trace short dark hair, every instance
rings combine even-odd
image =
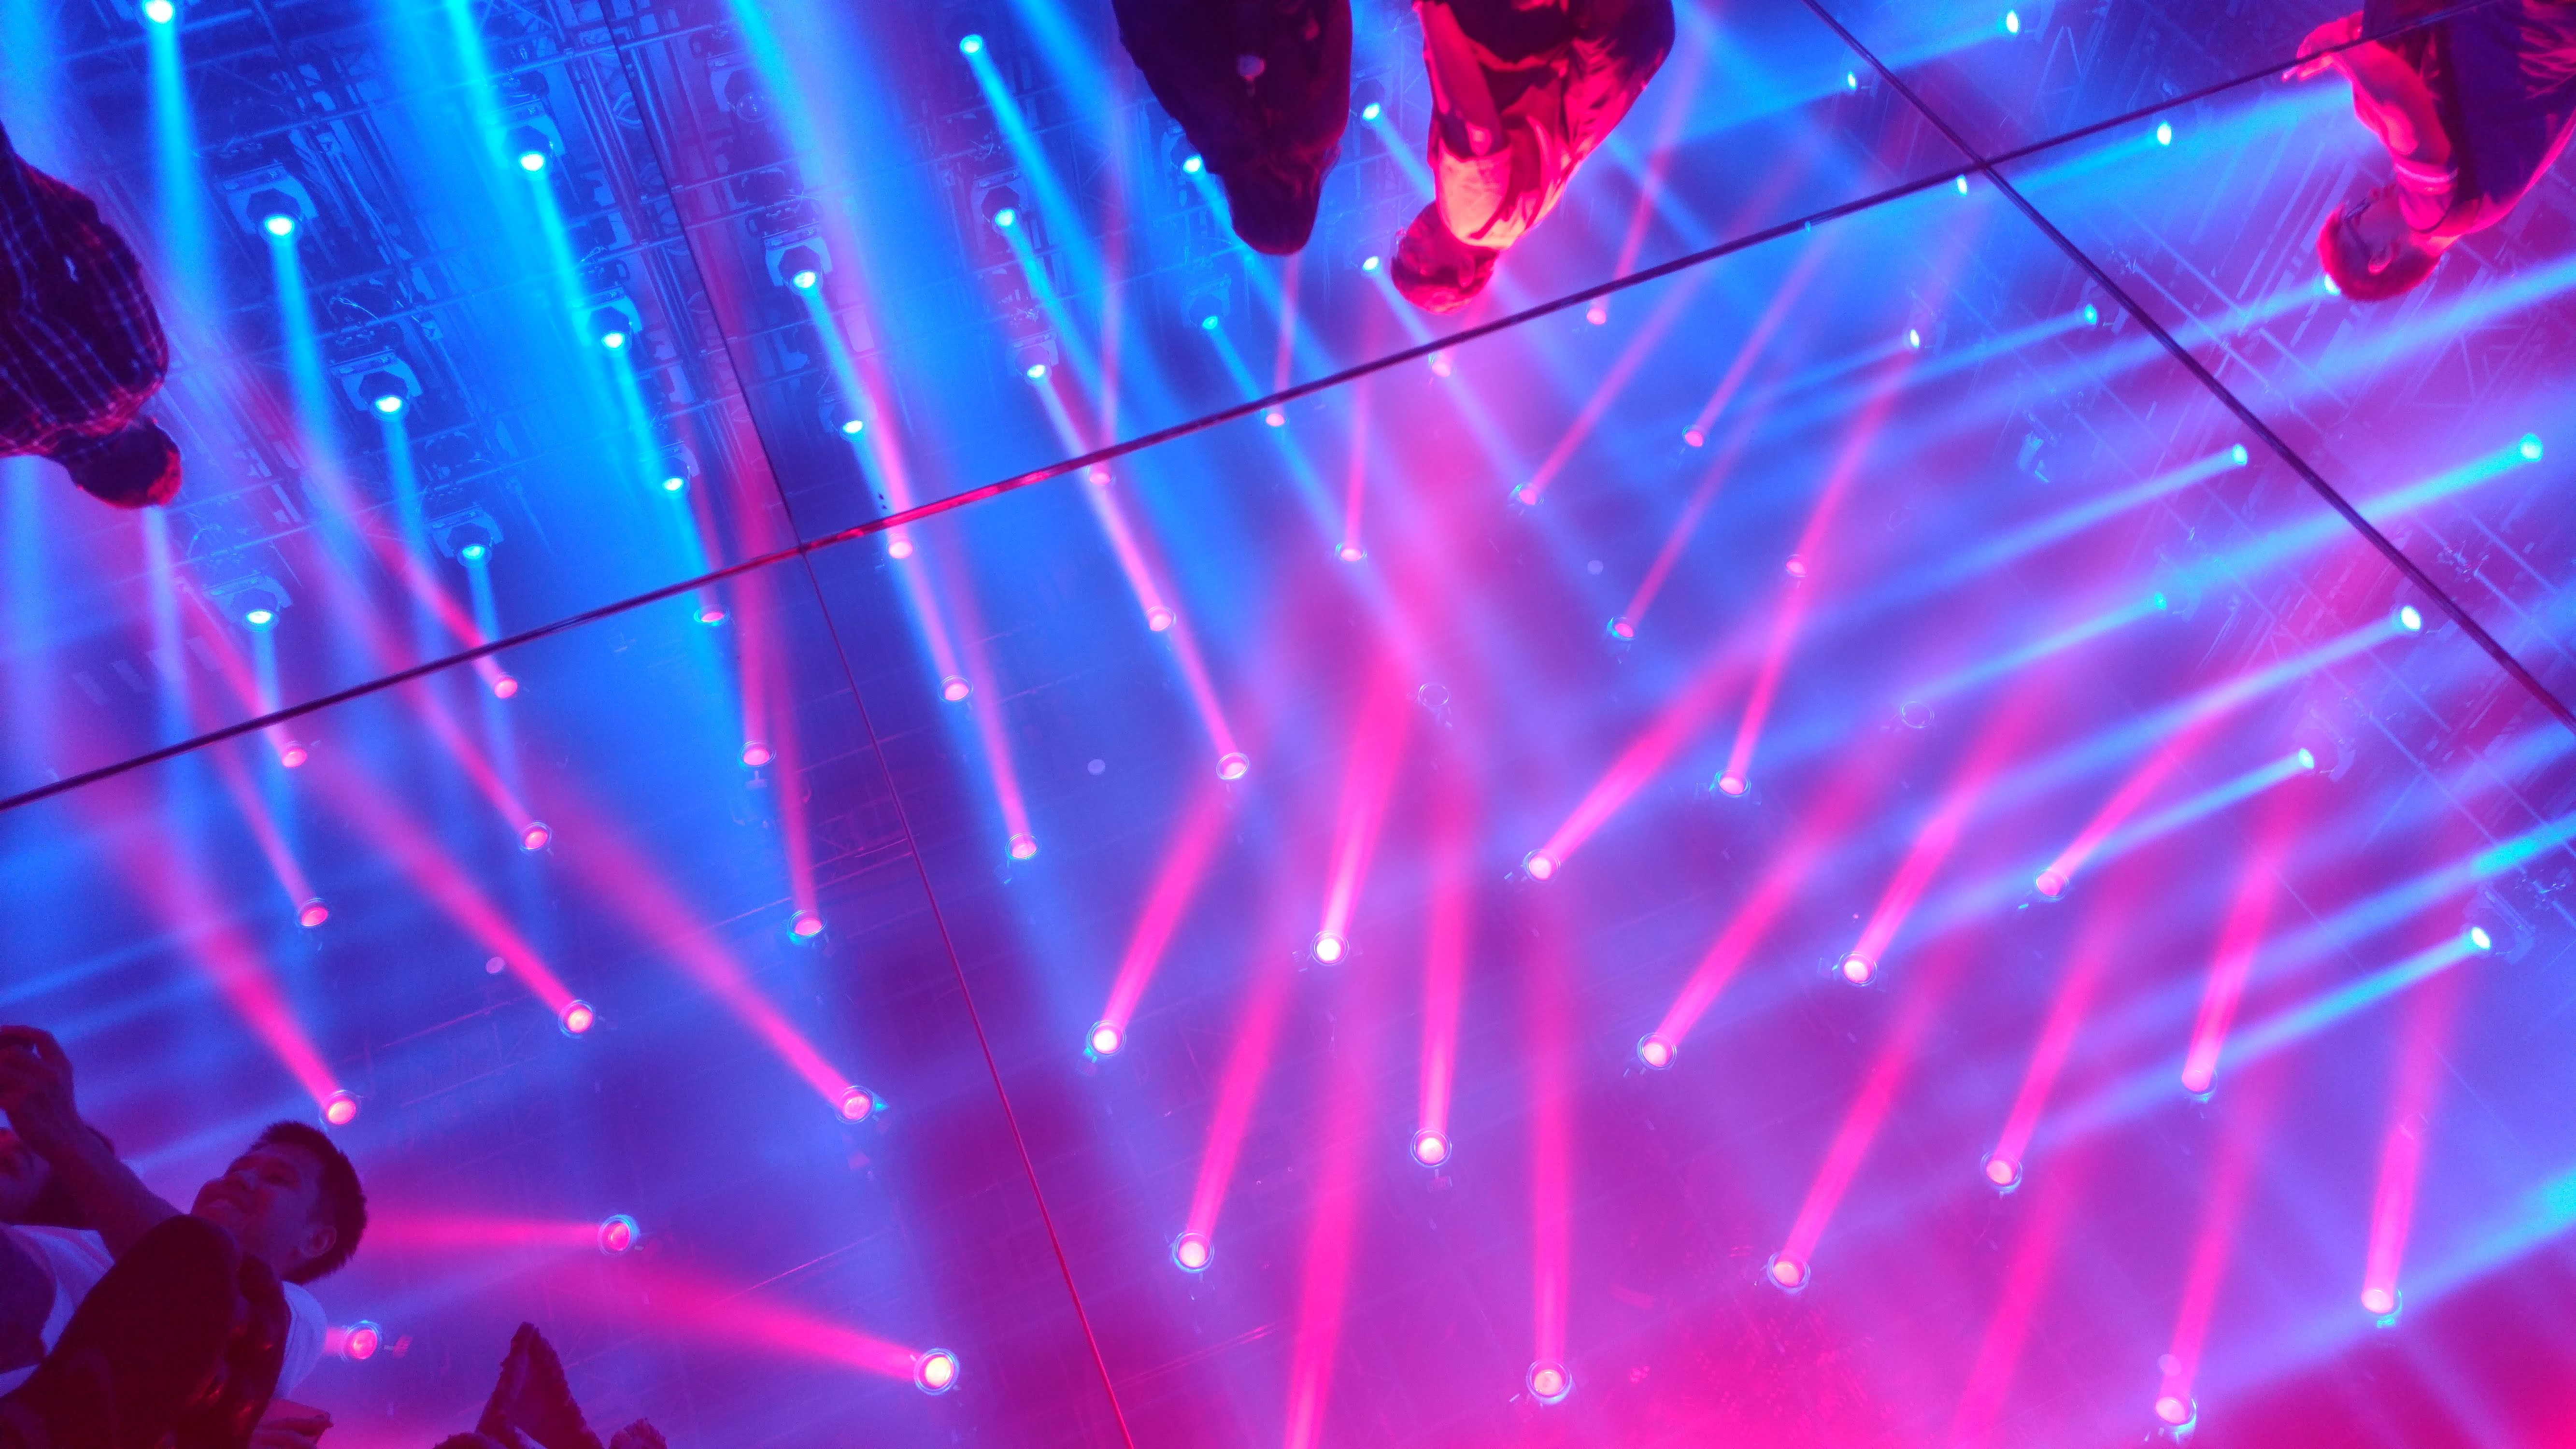
[[[316,1210],[336,1232],[332,1246],[324,1253],[283,1276],[288,1282],[309,1283],[335,1272],[351,1258],[367,1224],[367,1209],[364,1191],[353,1163],[326,1134],[308,1124],[280,1120],[263,1130],[252,1146],[283,1146],[301,1150],[312,1156],[320,1166]]]
[[[1452,234],[1434,203],[1425,206],[1399,238],[1389,276],[1400,293],[1421,309],[1442,314],[1459,309],[1484,289],[1493,274],[1500,250],[1464,242]]]
[[[2341,295],[2355,303],[2390,300],[2414,289],[2430,275],[2439,259],[2439,254],[2419,244],[2406,244],[2385,267],[2372,271],[2370,256],[2349,225],[2354,209],[2344,208],[2329,212],[2320,230],[2317,245],[2321,265]]]
[[[178,448],[165,431],[148,419],[137,419],[117,432],[102,438],[81,440],[55,449],[53,455],[71,474],[76,486],[105,502],[122,508],[139,508],[169,503],[180,488],[182,473]]]

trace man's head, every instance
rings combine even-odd
[[[191,1211],[193,1215],[229,1229],[246,1254],[266,1262],[284,1281],[309,1283],[339,1269],[352,1255],[367,1222],[363,1187],[350,1160],[318,1129],[292,1121],[272,1124],[225,1172],[201,1187]]]
[[[2414,289],[2430,275],[2441,256],[2441,248],[2427,243],[2406,224],[2389,187],[2328,214],[2321,228],[2317,242],[2320,263],[2340,294],[2356,302],[2389,300]]]
[[[1435,203],[1422,208],[1399,241],[1390,276],[1399,292],[1421,309],[1439,314],[1457,310],[1482,291],[1489,281],[1501,253],[1496,249],[1471,245],[1456,238],[1441,219]]]
[[[87,439],[58,448],[52,456],[69,471],[76,486],[116,507],[137,508],[166,504],[176,495],[182,481],[178,447],[156,423],[139,418],[117,432],[98,439]]]
[[[1310,238],[1320,205],[1321,186],[1335,158],[1330,154],[1314,165],[1267,153],[1260,153],[1217,174],[1225,189],[1233,227],[1240,239],[1253,249],[1271,255],[1290,255],[1302,249]]]

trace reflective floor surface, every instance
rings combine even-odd
[[[1312,245],[1291,261],[1251,254],[1093,0],[470,5],[461,0],[198,0],[163,21],[116,0],[0,0],[0,120],[27,159],[90,191],[151,264],[178,358],[160,414],[190,460],[177,507],[113,514],[29,459],[0,464],[0,1013],[65,1039],[89,1116],[174,1195],[272,1118],[327,1121],[366,1174],[376,1222],[321,1302],[378,1346],[330,1358],[296,1397],[332,1412],[332,1449],[425,1446],[472,1423],[514,1325],[545,1329],[596,1425],[649,1416],[675,1444],[2085,1446],[2135,1443],[2541,1445],[2576,1431],[2569,947],[2576,771],[2562,439],[2575,399],[2576,180],[2557,175],[2405,301],[2359,308],[2321,285],[2316,220],[2386,170],[2338,85],[2277,77],[2327,6],[1682,3],[1676,49],[1623,127],[1468,312],[1421,315],[1386,280],[1394,235],[1425,199],[1429,96],[1410,7],[1360,0],[1352,122]]]

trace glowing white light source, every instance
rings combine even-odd
[[[941,689],[942,697],[949,702],[957,702],[965,700],[971,692],[971,686],[961,677],[952,675],[943,679]]]
[[[1173,612],[1167,607],[1157,605],[1147,610],[1146,621],[1151,632],[1165,632],[1171,628],[1175,620]]]
[[[685,476],[675,474],[665,478],[660,485],[665,492],[678,492],[684,490],[686,483]]]
[[[1204,1271],[1212,1260],[1212,1245],[1204,1234],[1193,1232],[1185,1232],[1173,1241],[1172,1256],[1174,1263],[1185,1271],[1195,1273]]]
[[[387,393],[373,399],[372,406],[381,414],[388,416],[400,413],[405,405],[405,399],[399,394]]]
[[[2061,896],[2067,884],[2065,877],[2055,870],[2049,870],[2041,873],[2034,881],[2034,887],[2038,894],[2049,899],[2055,899]]]
[[[523,826],[519,834],[519,842],[523,851],[534,852],[546,848],[551,839],[551,829],[542,821],[533,821]]]
[[[2424,622],[2422,614],[2414,605],[2401,605],[2396,613],[2395,619],[2398,627],[2403,631],[2409,633],[2416,633],[2422,630]]]
[[[290,742],[280,752],[279,759],[282,766],[290,769],[299,768],[309,761],[309,751],[299,743]]]
[[[486,545],[479,543],[471,543],[460,548],[460,558],[467,563],[481,562],[487,555],[488,549]]]
[[[2193,1408],[2189,1400],[2179,1395],[2165,1394],[2155,1399],[2154,1411],[2159,1420],[2169,1425],[2179,1426],[2188,1422],[2194,1417]]]
[[[2331,295],[2341,295],[2340,287],[2331,275],[2327,275],[2320,278],[2324,291]]]
[[[501,675],[492,680],[490,688],[497,698],[506,699],[512,698],[519,692],[520,684],[513,676]]]
[[[522,152],[516,160],[523,171],[531,173],[541,172],[546,167],[548,159],[545,153],[540,150],[531,149]]]
[[[1526,855],[1523,860],[1524,871],[1531,879],[1542,881],[1550,880],[1556,872],[1558,864],[1554,857],[1542,850],[1535,850]]]
[[[2159,123],[2155,133],[2156,142],[2161,146],[2170,146],[2172,142],[2174,133],[2170,123]]]
[[[621,349],[625,344],[627,337],[623,331],[617,330],[611,330],[602,334],[599,340],[604,347],[613,350]]]
[[[1453,361],[1449,352],[1444,349],[1428,354],[1427,364],[1435,376],[1446,378],[1453,374]]]
[[[2232,446],[2230,453],[2230,461],[2237,466],[2247,466],[2250,462],[2250,452],[2242,443]]]
[[[1047,375],[1049,370],[1047,364],[1040,362],[1028,364],[1024,371],[1024,376],[1033,381],[1043,380]]]
[[[862,419],[853,418],[843,421],[839,426],[839,431],[846,436],[856,436],[863,432],[865,425]]]
[[[1696,427],[1684,430],[1683,439],[1687,446],[1698,448],[1704,446],[1706,440],[1704,431]]]
[[[1732,773],[1720,774],[1715,786],[1720,792],[1732,796],[1740,796],[1744,794],[1747,787],[1744,779]]]
[[[1845,82],[1847,90],[1857,90],[1859,81],[1856,72],[1846,71]]]
[[[791,275],[790,280],[792,287],[801,290],[811,290],[818,284],[819,278],[815,270],[808,268],[798,270]]]
[[[1337,549],[1337,555],[1342,561],[1352,563],[1363,561],[1367,556],[1364,548],[1356,542],[1344,542]]]
[[[825,926],[816,913],[800,909],[792,914],[789,930],[792,936],[800,940],[809,940],[821,933]]]
[[[2099,324],[2100,315],[2096,305],[2088,303],[2083,307],[2081,315],[2086,326],[2091,327]]]
[[[1016,833],[1009,838],[1009,854],[1012,859],[1022,861],[1032,859],[1038,852],[1038,844],[1032,835],[1025,833]]]
[[[1363,120],[1373,122],[1379,119],[1383,112],[1382,103],[1371,101],[1363,106],[1360,114]]]
[[[576,999],[565,1005],[559,1017],[559,1024],[562,1031],[569,1036],[579,1036],[588,1032],[596,1023],[596,1010],[587,1003]]]
[[[2295,752],[2293,759],[2298,769],[2302,771],[2313,771],[2317,764],[2316,757],[2310,749],[2302,747]]]
[[[296,221],[293,216],[283,213],[275,213],[263,218],[262,228],[273,237],[284,238],[292,235],[296,228]]]
[[[635,1219],[626,1214],[616,1214],[602,1221],[597,1232],[597,1242],[601,1251],[612,1255],[624,1253],[633,1247],[640,1236],[640,1229]]]
[[[1909,329],[1906,335],[1909,348],[1920,350],[1923,343],[1919,329]]]
[[[1803,1288],[1808,1282],[1810,1270],[1802,1261],[1785,1255],[1773,1257],[1766,1266],[1766,1276],[1776,1287],[1793,1292]]]
[[[1561,1365],[1546,1360],[1532,1363],[1525,1380],[1532,1398],[1541,1404],[1554,1404],[1562,1401],[1570,1392],[1572,1384],[1570,1373]]]
[[[246,623],[255,628],[263,628],[273,623],[275,619],[274,611],[264,607],[255,607],[245,612],[243,617]]]
[[[2494,946],[2493,936],[2483,926],[2473,925],[2467,929],[2466,940],[2471,949],[2480,952],[2490,952]]]
[[[327,1123],[334,1126],[344,1126],[354,1121],[359,1112],[359,1102],[353,1094],[345,1090],[337,1090],[326,1099],[323,1108],[323,1115]]]
[[[1202,156],[1194,153],[1185,158],[1181,163],[1181,168],[1186,174],[1196,175],[1203,172],[1205,164]]]
[[[1017,217],[1016,207],[1003,206],[992,214],[992,222],[997,228],[1008,229],[1015,226]]]
[[[2393,1313],[2397,1306],[2397,1296],[2393,1290],[2384,1286],[2372,1285],[2363,1289],[2360,1298],[2361,1305],[2373,1315],[2384,1317]]]
[[[2004,19],[2004,27],[2008,34],[2016,34],[2020,33],[2021,25],[2017,11],[2008,11]]]
[[[1329,964],[1339,961],[1347,951],[1347,944],[1341,936],[1328,930],[1317,934],[1313,942],[1313,953],[1318,961]]]
[[[1672,1064],[1675,1054],[1675,1044],[1660,1036],[1651,1033],[1639,1040],[1636,1049],[1637,1058],[1648,1068],[1658,1070],[1666,1069]]]
[[[924,1353],[917,1361],[914,1378],[917,1387],[924,1393],[934,1395],[944,1394],[955,1386],[959,1371],[959,1362],[955,1354],[943,1349],[933,1349]]]
[[[1611,637],[1624,641],[1632,641],[1635,636],[1634,624],[1623,615],[1609,620],[1605,630]]]
[[[1857,985],[1865,985],[1873,979],[1875,967],[1870,959],[1858,953],[1848,955],[1838,964],[1838,974],[1847,982]]]
[[[300,925],[308,929],[317,928],[328,920],[330,913],[326,903],[316,898],[305,901],[299,909],[298,920]]]
[[[1360,268],[1365,272],[1376,272],[1382,264],[1382,258],[1376,254],[1370,254],[1361,261]]]
[[[1220,317],[1214,313],[1210,313],[1200,318],[1199,325],[1204,331],[1215,331],[1220,324]]]
[[[864,1121],[876,1111],[879,1104],[872,1094],[863,1088],[854,1085],[846,1088],[838,1103],[838,1114],[846,1121],[855,1122]]]
[[[1451,1153],[1451,1145],[1443,1133],[1431,1128],[1424,1128],[1416,1133],[1411,1143],[1411,1153],[1416,1161],[1427,1166],[1439,1166],[1447,1161]]]
[[[960,38],[958,46],[961,53],[971,56],[981,53],[984,47],[984,41],[980,34],[970,33]]]
[[[1105,1020],[1096,1023],[1092,1026],[1086,1039],[1086,1047],[1089,1054],[1095,1058],[1108,1057],[1116,1054],[1124,1044],[1123,1034],[1118,1026]]]
[[[175,19],[176,7],[172,0],[147,0],[142,9],[144,16],[154,24],[169,24]]]
[[[1222,780],[1231,781],[1241,779],[1248,773],[1250,762],[1247,754],[1240,751],[1233,751],[1222,755],[1218,762],[1218,773]]]
[[[914,552],[914,545],[908,537],[899,534],[889,537],[887,551],[889,557],[898,560],[911,557]]]
[[[1955,179],[1954,188],[1959,194],[1966,195],[1969,191],[1969,183],[1966,175],[1962,174]]]
[[[746,767],[759,768],[769,763],[774,756],[768,746],[758,741],[745,742],[741,755],[741,760]]]
[[[1984,1174],[1989,1183],[1999,1189],[2009,1190],[2019,1184],[2021,1176],[2020,1164],[2004,1156],[1990,1156],[1985,1162],[1983,1168]]]
[[[2537,461],[2543,457],[2543,444],[2536,434],[2526,434],[2519,441],[2517,450],[2520,457],[2528,461]]]
[[[362,1320],[344,1328],[335,1327],[326,1331],[325,1347],[347,1360],[362,1362],[372,1358],[382,1345],[382,1329],[371,1321]]]
[[[1586,309],[1585,318],[1588,323],[1596,326],[1605,325],[1608,319],[1608,309],[1605,301],[1596,300]]]

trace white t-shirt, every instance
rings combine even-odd
[[[61,1228],[0,1225],[54,1281],[54,1300],[40,1335],[48,1353],[58,1342],[76,1307],[114,1263],[99,1233]],[[301,1285],[280,1281],[290,1320],[275,1395],[286,1399],[310,1372],[322,1356],[327,1325],[318,1301]],[[33,1366],[0,1374],[0,1395],[13,1390],[34,1372]]]

